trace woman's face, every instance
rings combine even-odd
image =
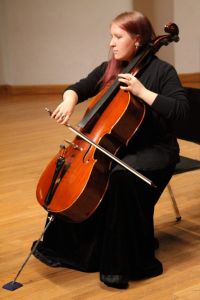
[[[114,57],[116,60],[123,61],[130,61],[133,57],[136,51],[136,46],[135,44],[137,39],[136,36],[133,36],[131,35],[126,31],[119,27],[120,26],[115,23],[112,23],[111,28],[111,34],[112,38],[111,39],[110,46],[113,52]]]

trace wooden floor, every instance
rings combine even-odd
[[[118,290],[107,287],[100,283],[98,273],[89,274],[62,268],[51,268],[43,264],[32,256],[17,280],[24,285],[15,291],[10,292],[0,287],[0,299],[22,299],[87,300],[175,300],[196,300],[200,298],[200,171],[195,171],[190,173],[174,176],[171,182],[183,219],[180,223],[176,223],[168,192],[165,190],[156,208],[155,219],[156,232],[160,242],[160,247],[156,255],[164,264],[164,274],[155,278],[130,283],[129,290]],[[55,96],[25,96],[1,97],[0,102],[0,190],[0,223],[1,227],[0,270],[0,281],[1,287],[8,282],[13,280],[23,262],[29,253],[33,241],[39,238],[45,222],[46,213],[36,201],[35,190],[41,172],[66,138],[72,139],[72,135],[65,126],[60,126],[48,117],[43,108],[47,107],[54,108],[61,98]],[[200,159],[200,148],[196,144],[180,141],[181,153],[196,158]],[[76,124],[85,109],[85,103],[78,106],[71,123]]]

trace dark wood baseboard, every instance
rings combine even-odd
[[[0,86],[0,94],[13,96],[16,95],[30,95],[55,94],[63,94],[64,90],[66,89],[68,85],[67,84],[63,85],[65,84],[61,85],[15,85],[4,85]]]
[[[63,84],[59,85],[0,85],[0,95],[28,95],[57,94],[63,94],[64,91],[69,84]],[[179,74],[179,77],[184,87],[200,88],[200,73],[187,73],[183,74]]]
[[[183,86],[186,87],[196,88],[200,88],[200,73],[186,73],[184,74],[179,74],[179,77],[181,81]]]

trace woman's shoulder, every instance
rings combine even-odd
[[[96,70],[102,72],[103,70],[104,72],[108,64],[108,62],[106,61],[104,61],[102,62],[93,69],[94,72]]]
[[[105,71],[107,66],[107,62],[105,61],[101,63],[94,68],[88,73],[87,78],[94,78],[98,77],[96,78],[102,77],[102,75],[103,75]]]
[[[173,65],[170,63],[162,59],[157,56],[154,55],[152,60],[152,64],[154,67],[158,67],[158,68],[162,69],[162,68],[166,70],[166,69],[170,70],[171,69],[175,69]]]
[[[178,76],[177,72],[174,66],[170,63],[156,56],[154,56],[150,65],[150,67],[149,71],[157,76],[161,77],[162,78],[174,78]]]

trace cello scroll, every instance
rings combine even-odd
[[[163,35],[159,36],[153,41],[152,45],[152,49],[155,54],[163,45],[166,46],[170,44],[172,42],[178,42],[179,40],[179,30],[178,26],[174,23],[169,23],[165,25],[164,30],[169,35]]]

